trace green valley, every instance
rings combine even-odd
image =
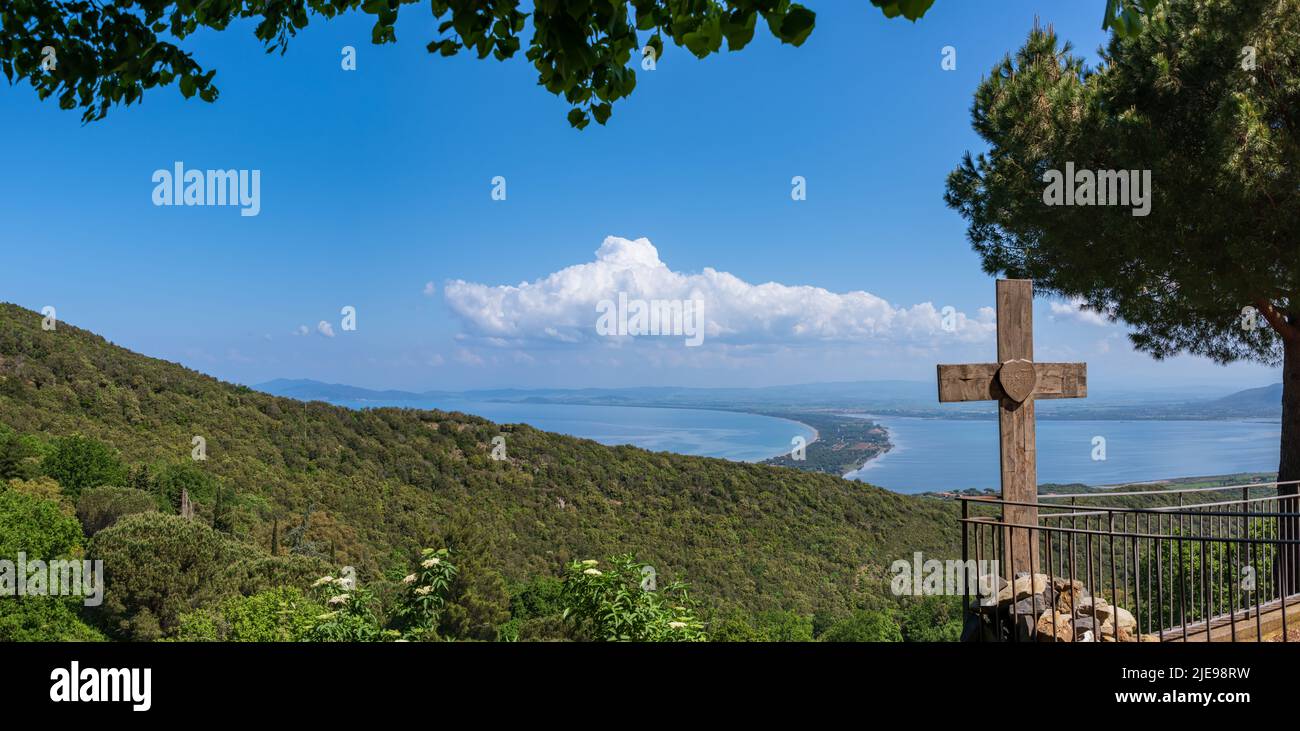
[[[81,519],[87,540],[69,540],[60,550],[105,558],[109,600],[88,618],[109,636],[140,639],[171,637],[194,624],[193,611],[218,612],[232,600],[287,585],[299,587],[319,573],[353,565],[361,585],[390,593],[426,547],[449,548],[460,569],[449,600],[463,624],[450,636],[490,639],[513,635],[523,620],[537,620],[534,637],[545,637],[549,596],[573,562],[632,554],[655,569],[661,586],[686,581],[715,638],[756,639],[785,636],[773,628],[789,622],[821,631],[866,612],[907,612],[888,591],[888,565],[918,550],[939,558],[958,557],[956,506],[937,499],[905,496],[825,474],[602,445],[516,425],[499,425],[465,414],[394,408],[355,410],[270,396],[123,349],[68,323],[43,331],[39,313],[4,304],[0,308],[0,462],[8,492],[46,498]],[[154,601],[148,581],[164,581],[133,565],[139,597],[113,588],[129,569],[112,564],[154,550],[157,562],[188,560],[217,572],[213,577],[176,576],[194,593]],[[191,553],[195,544],[222,558],[220,567]],[[194,520],[176,518],[184,499],[191,501]],[[205,459],[197,460],[196,436],[203,439]]]

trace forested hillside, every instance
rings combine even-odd
[[[387,408],[363,411],[269,396],[115,346],[94,334],[60,321],[54,331],[42,330],[40,314],[9,304],[0,305],[0,423],[23,437],[30,449],[20,458],[33,476],[60,438],[82,434],[118,452],[125,470],[102,479],[106,483],[164,492],[162,510],[178,504],[180,486],[187,487],[200,519],[261,552],[306,554],[335,566],[354,565],[362,578],[401,575],[422,546],[447,545],[500,572],[507,585],[518,586],[537,576],[559,576],[569,561],[631,552],[657,570],[660,582],[689,580],[694,597],[708,607],[734,607],[750,612],[785,610],[833,617],[894,601],[888,594],[888,565],[919,550],[934,558],[959,557],[955,508],[939,500],[904,496],[839,478],[768,466],[611,447],[519,426],[503,426],[466,414]],[[492,459],[493,437],[504,436],[505,460]],[[193,460],[196,436],[205,440],[206,460]]]

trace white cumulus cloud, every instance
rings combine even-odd
[[[317,326],[317,330],[320,334],[331,338],[335,336],[335,334],[331,324],[328,321],[320,320]]]
[[[1104,315],[1094,310],[1085,308],[1082,298],[1075,298],[1065,302],[1050,302],[1050,311],[1054,319],[1066,319],[1098,326],[1105,326],[1110,324]]]
[[[466,335],[497,346],[530,342],[569,343],[607,341],[596,333],[597,304],[625,293],[629,299],[703,301],[706,339],[736,345],[822,343],[874,343],[929,346],[950,342],[974,342],[986,339],[996,330],[994,309],[982,307],[974,317],[958,312],[945,330],[941,309],[928,302],[900,307],[866,291],[836,293],[819,287],[771,282],[755,284],[709,267],[698,273],[675,272],[659,259],[658,250],[645,237],[633,240],[609,236],[596,252],[594,261],[573,265],[535,280],[514,285],[494,285],[456,280],[444,284],[444,300],[462,323]]]

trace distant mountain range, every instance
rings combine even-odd
[[[894,380],[817,383],[751,388],[644,387],[569,389],[486,389],[462,391],[429,391],[375,390],[303,379],[277,379],[252,387],[263,392],[307,401],[314,400],[355,405],[366,402],[385,404],[473,401],[719,409],[745,411],[795,410],[868,412],[883,415],[959,418],[988,418],[996,414],[993,402],[938,405],[934,383]],[[1164,419],[1280,418],[1281,408],[1281,383],[1229,393],[1222,388],[1111,392],[1081,400],[1052,400],[1039,403],[1039,415],[1051,419]]]

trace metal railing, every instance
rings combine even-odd
[[[1281,486],[1300,485],[1300,480],[1182,489],[1040,495],[1037,503],[1021,503],[986,497],[962,497],[963,564],[969,566],[995,561],[1001,576],[982,587],[968,581],[966,606],[968,639],[1003,641],[1045,640],[1045,626],[1049,624],[1053,640],[1066,634],[1057,622],[1067,622],[1071,641],[1238,641],[1285,640],[1300,615],[1300,495],[1282,493]],[[1035,507],[1038,517],[1024,525],[1006,521],[1007,507]],[[1110,625],[1079,613],[1097,606],[1096,598],[1117,609],[1106,610]]]

